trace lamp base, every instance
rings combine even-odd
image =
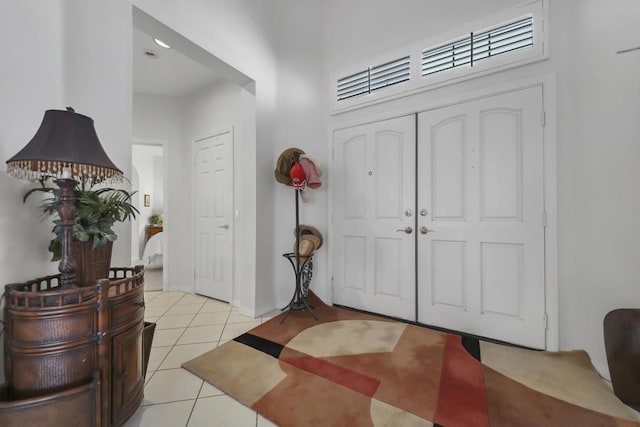
[[[60,190],[59,200],[57,210],[61,221],[60,226],[62,229],[62,254],[58,269],[61,274],[61,289],[71,289],[76,287],[76,278],[77,264],[73,256],[72,245],[72,237],[73,227],[75,222],[76,208],[75,204],[76,200],[74,189],[78,183],[72,179],[63,178],[53,181],[59,186]]]

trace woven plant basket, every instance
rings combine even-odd
[[[77,284],[80,286],[90,286],[95,284],[98,279],[109,278],[109,272],[111,261],[113,243],[109,241],[106,245],[93,249],[91,241],[85,242],[74,241],[74,249],[76,256],[77,264]]]

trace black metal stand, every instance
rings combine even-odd
[[[311,315],[317,320],[319,319],[308,304],[306,295],[303,294],[301,279],[301,272],[305,264],[311,262],[312,255],[300,255],[299,222],[299,190],[295,189],[296,225],[295,231],[296,237],[296,251],[293,253],[287,253],[283,254],[283,257],[287,258],[291,264],[293,268],[295,276],[295,290],[292,298],[288,305],[283,308],[282,311],[287,310],[286,314],[280,322],[282,324],[286,319],[292,310],[308,310]]]

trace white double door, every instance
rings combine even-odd
[[[334,303],[436,326],[538,348],[545,348],[543,143],[542,114],[542,87],[533,87],[386,121],[341,130],[334,132]]]

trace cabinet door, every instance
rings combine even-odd
[[[137,322],[132,327],[113,337],[112,342],[112,350],[113,354],[112,365],[112,404],[113,424],[117,424],[119,420],[123,419],[138,406],[142,398],[144,382],[143,372],[142,341],[143,322]]]

